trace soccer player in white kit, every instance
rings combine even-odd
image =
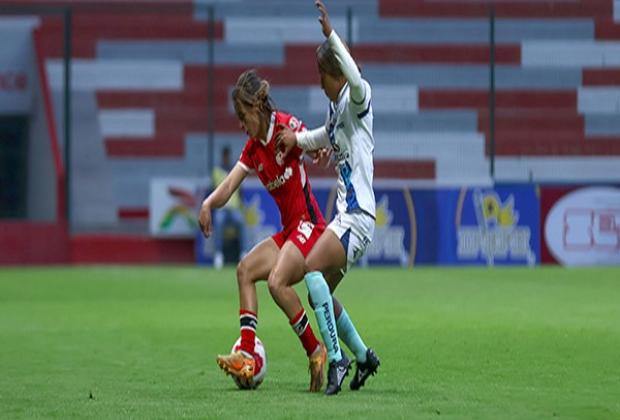
[[[356,356],[356,373],[350,384],[352,391],[362,387],[368,377],[375,374],[380,363],[374,351],[364,344],[345,310],[338,304],[334,305],[331,295],[347,270],[365,253],[373,237],[375,225],[375,199],[372,187],[374,142],[372,130],[373,122],[370,85],[363,79],[355,62],[331,25],[327,11],[321,0],[316,0],[315,4],[321,13],[319,19],[323,33],[327,39],[316,51],[322,88],[330,100],[326,124],[314,130],[295,133],[291,130],[283,129],[278,136],[278,143],[284,147],[286,153],[296,145],[305,150],[317,150],[323,148],[331,148],[338,176],[337,191],[337,214],[305,259],[305,280],[323,339],[328,351],[329,368],[326,395],[338,394],[351,363],[339,348],[339,335]]]

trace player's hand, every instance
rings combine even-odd
[[[206,238],[210,236],[212,232],[212,227],[211,210],[209,206],[205,200],[202,204],[199,215],[199,225],[201,230]]]
[[[323,33],[326,38],[331,34],[332,28],[329,16],[327,10],[325,6],[321,0],[316,0],[315,5],[319,10],[321,15],[318,20],[321,24]]]
[[[280,130],[276,136],[276,147],[284,152],[283,153],[285,157],[290,151],[297,143],[297,139],[295,133],[286,125],[281,123],[276,127]]]
[[[313,160],[313,164],[326,168],[330,165],[331,161],[332,149],[330,148],[322,148],[308,153]]]

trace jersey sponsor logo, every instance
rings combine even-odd
[[[266,187],[268,191],[273,191],[273,190],[278,188],[285,184],[287,180],[291,178],[293,171],[291,167],[287,167],[284,172],[284,173],[268,183],[267,183]]]
[[[346,162],[350,159],[350,155],[348,151],[341,151],[339,147],[337,151],[334,147],[334,159],[339,162],[345,164],[349,166],[348,162]]]

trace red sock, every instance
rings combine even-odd
[[[311,326],[309,322],[304,309],[302,307],[301,311],[290,320],[290,324],[298,336],[308,356],[309,356],[316,350],[319,345],[319,343],[314,334]]]
[[[253,355],[254,351],[257,323],[257,315],[251,311],[240,309],[240,324],[241,346],[241,350]]]

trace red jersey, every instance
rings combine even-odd
[[[311,189],[310,183],[306,175],[305,166],[302,156],[303,151],[297,147],[293,148],[285,158],[282,157],[282,152],[276,148],[276,136],[279,131],[278,124],[286,125],[296,132],[305,130],[303,123],[293,116],[280,112],[272,112],[266,142],[256,138],[249,138],[239,158],[239,163],[248,172],[255,172],[262,183],[274,199],[280,211],[281,222],[284,230],[296,228],[300,220],[310,221],[315,225],[325,225],[324,220]]]

